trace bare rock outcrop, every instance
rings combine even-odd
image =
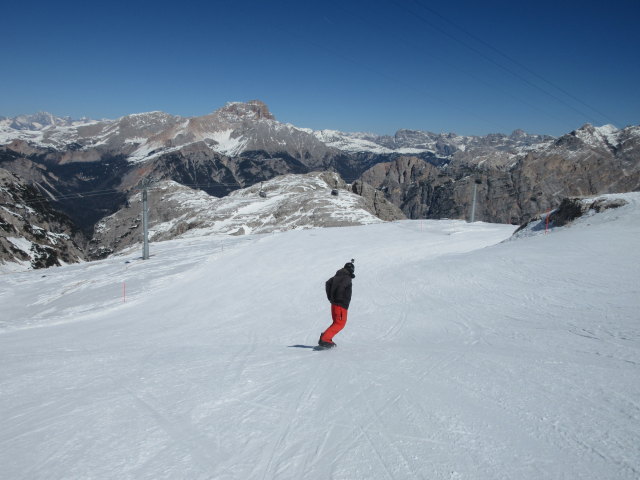
[[[557,208],[545,214],[538,215],[523,224],[512,234],[516,237],[527,236],[533,233],[543,231],[557,227],[562,227],[570,224],[575,220],[592,212],[599,213],[609,209],[613,209],[621,207],[629,203],[623,198],[617,198],[612,195],[606,195],[596,198],[565,197]]]
[[[541,213],[554,208],[566,197],[628,192],[640,190],[640,126],[617,130],[612,127],[594,127],[587,125],[540,148],[528,151],[519,156],[497,153],[492,156],[486,150],[479,158],[469,152],[456,156],[449,165],[438,167],[416,158],[401,157],[392,162],[379,163],[365,172],[360,179],[379,189],[410,218],[450,218],[469,219],[474,197],[476,202],[476,220],[504,223],[520,224]]]
[[[14,270],[43,268],[81,261],[85,258],[82,250],[83,236],[72,225],[68,218],[52,209],[48,202],[35,188],[28,185],[16,175],[0,168],[0,265],[4,265],[3,269]]]
[[[352,191],[364,198],[366,205],[371,212],[381,219],[387,221],[391,221],[405,219],[406,217],[402,210],[385,198],[384,194],[381,191],[374,188],[361,180],[356,180],[351,187]]]

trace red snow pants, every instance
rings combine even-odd
[[[340,306],[332,304],[331,307],[331,313],[333,322],[331,326],[321,335],[321,340],[327,342],[332,342],[333,337],[339,332],[343,329],[346,324],[347,320],[347,314],[348,310]]]

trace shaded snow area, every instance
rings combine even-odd
[[[640,196],[630,193],[627,205],[580,218],[568,226],[509,241],[513,226],[453,221],[411,221],[233,237],[196,237],[151,244],[151,259],[142,262],[137,251],[98,262],[0,276],[3,332],[0,336],[0,477],[11,479],[91,478],[130,479],[637,479],[640,475],[640,250]],[[338,347],[328,351],[311,350],[330,318],[323,283],[352,257],[357,267],[347,327],[335,337]]]

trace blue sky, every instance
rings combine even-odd
[[[302,127],[391,134],[402,128],[464,134],[509,133],[518,127],[532,133],[562,135],[588,122],[597,125],[612,123],[619,127],[640,123],[640,37],[637,33],[640,4],[639,0],[527,2],[499,1],[430,2],[426,0],[344,1],[233,1],[195,2],[130,1],[90,2],[14,2],[3,7],[2,73],[0,77],[0,115],[8,116],[45,110],[61,116],[107,118],[154,110],[185,116],[208,114],[230,101],[263,100],[278,120]]]

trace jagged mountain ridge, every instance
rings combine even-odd
[[[393,136],[342,132],[331,130],[316,131],[278,122],[263,102],[254,100],[246,103],[232,102],[208,115],[186,118],[159,112],[152,112],[128,115],[115,120],[90,120],[72,121],[43,113],[37,115],[50,117],[49,121],[39,124],[34,120],[27,121],[25,116],[0,121],[0,145],[21,139],[39,147],[80,152],[95,150],[104,153],[116,151],[127,156],[130,162],[144,162],[187,146],[202,142],[203,146],[223,155],[237,156],[246,151],[286,152],[297,158],[317,159],[335,153],[417,154],[426,153],[446,159],[455,153],[476,145],[486,145],[501,149],[517,149],[552,140],[550,136],[530,135],[518,130],[508,136],[499,134],[484,136],[459,136],[453,133],[441,134],[411,130],[400,130]],[[82,155],[66,157],[64,161],[74,161]]]
[[[344,152],[324,143],[309,131],[278,122],[262,102],[252,101],[245,103],[230,103],[211,114],[199,117],[183,118],[160,112],[129,115],[113,121],[49,121],[39,124],[41,128],[32,129],[34,123],[22,122],[17,130],[15,120],[6,119],[0,123],[0,165],[19,175],[56,201],[56,206],[73,219],[86,235],[90,235],[96,222],[120,208],[130,190],[138,185],[142,178],[154,181],[171,180],[199,188],[214,196],[223,196],[235,190],[284,174],[309,172],[315,170],[336,170],[349,181],[355,180],[366,168],[378,162],[391,159],[394,155],[365,152],[354,154]],[[92,196],[80,202],[73,200],[72,195],[107,190],[117,191],[110,197]],[[426,152],[423,158],[435,159],[433,152]]]
[[[539,214],[557,206],[562,199],[569,196],[586,196],[607,193],[619,193],[640,190],[640,125],[618,130],[611,126],[597,127],[586,125],[551,142],[546,142],[517,155],[477,147],[454,155],[451,161],[440,169],[415,157],[402,157],[390,162],[379,163],[363,173],[362,180],[384,191],[387,197],[411,218],[469,218],[472,206],[474,185],[476,185],[477,219],[486,221],[508,223],[522,223]]]
[[[317,137],[327,144],[341,150],[355,153],[365,151],[375,153],[412,155],[429,152],[440,158],[451,159],[458,152],[464,152],[471,148],[479,148],[486,147],[516,154],[534,146],[552,141],[553,137],[545,135],[532,135],[518,129],[509,135],[501,134],[492,134],[484,136],[460,136],[454,133],[436,133],[414,130],[400,129],[393,136],[362,133],[348,133],[330,130],[311,132]]]
[[[373,165],[409,154],[435,165],[444,166],[459,153],[488,144],[495,149],[502,149],[509,159],[533,143],[547,141],[547,137],[520,135],[477,137],[460,137],[454,134],[438,134],[405,130],[398,131],[394,137],[332,131],[316,131],[278,122],[264,103],[256,100],[245,103],[232,102],[208,115],[187,118],[156,112],[128,115],[115,120],[80,120],[50,119],[34,130],[34,119],[20,123],[20,129],[15,129],[16,122],[10,118],[0,122],[0,164],[29,181],[53,198],[67,197],[72,194],[114,189],[122,193],[111,198],[93,197],[79,207],[72,201],[61,201],[56,204],[89,235],[96,221],[118,209],[124,202],[125,195],[145,177],[157,181],[169,179],[200,188],[212,195],[223,196],[235,190],[287,173],[305,173],[315,170],[336,170],[347,182],[352,182]]]
[[[20,115],[10,118],[0,116],[0,131],[9,129],[18,130],[40,131],[46,128],[54,126],[68,127],[75,125],[80,125],[92,122],[91,120],[85,118],[78,120],[74,120],[70,117],[59,117],[47,112],[42,111],[31,115],[26,114]]]
[[[196,148],[230,157],[237,156],[244,152],[261,151],[272,153],[286,153],[299,158],[306,157],[311,160],[323,157],[330,148],[306,131],[277,121],[262,102],[254,101],[246,103],[231,103],[208,115],[186,118],[159,112],[152,112],[128,115],[115,120],[76,122],[50,122],[40,128],[14,128],[19,118],[4,120],[0,125],[0,144],[18,141],[25,141],[36,147],[69,152],[60,162],[87,161],[96,161],[104,154],[122,154],[133,164],[154,160],[160,156],[178,151],[183,148]]]

